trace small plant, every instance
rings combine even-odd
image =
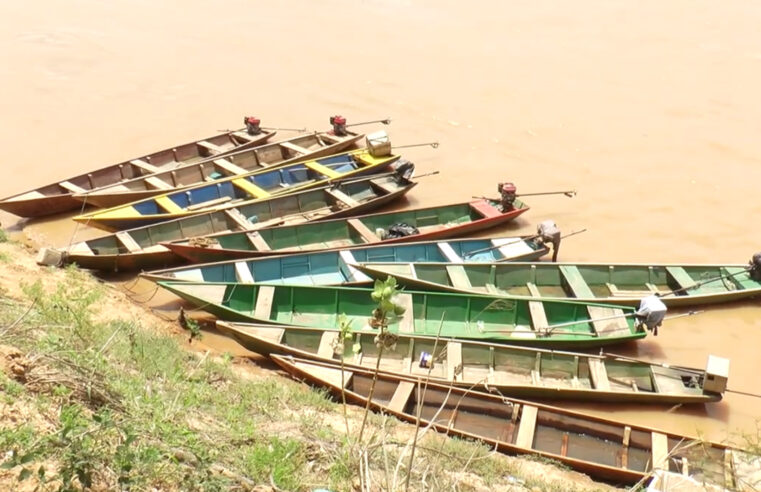
[[[10,239],[6,230],[0,227],[0,243],[5,243],[9,241]]]

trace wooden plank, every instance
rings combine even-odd
[[[246,262],[242,261],[239,261],[234,263],[236,278],[239,283],[254,283],[255,281],[253,276]]]
[[[561,444],[561,456],[567,456],[569,438],[569,434],[564,432],[562,437]]]
[[[271,251],[271,249],[262,236],[257,232],[252,232],[247,234],[247,236],[252,245],[259,251]]]
[[[592,299],[595,297],[588,285],[575,265],[559,265],[559,269],[570,288],[574,297],[579,298]]]
[[[541,294],[537,287],[534,283],[528,282],[526,285],[528,289],[531,296],[534,297],[541,297]]]
[[[625,426],[624,432],[623,443],[623,447],[621,451],[621,467],[627,470],[628,466],[628,451],[631,432],[631,426]]]
[[[696,283],[682,267],[674,266],[670,266],[665,268],[670,276],[672,277],[680,288],[687,289],[692,287],[696,285]]]
[[[135,159],[128,162],[131,164],[146,171],[151,174],[159,172],[159,168],[143,160],[139,159]]]
[[[68,191],[72,193],[76,193],[78,194],[85,193],[88,191],[87,190],[72,183],[68,181],[63,181],[58,183],[59,185]]]
[[[382,240],[372,231],[360,221],[357,219],[348,219],[347,223],[359,233],[368,243],[376,243]]]
[[[374,185],[383,190],[386,194],[390,194],[394,193],[401,188],[392,182],[388,182],[385,178],[380,178],[369,181]]]
[[[539,301],[529,301],[528,303],[534,331],[539,332],[547,330],[549,325],[543,303]]]
[[[464,260],[457,254],[449,243],[443,242],[438,242],[437,245],[438,249],[447,260],[448,261],[454,263],[459,263]]]
[[[355,207],[359,205],[358,201],[346,194],[337,188],[326,189],[327,193],[335,198],[340,201],[351,207]]]
[[[450,341],[447,344],[447,379],[450,381],[454,381],[458,380],[458,375],[461,382],[462,380],[462,343]]]
[[[246,179],[240,178],[238,179],[233,179],[231,182],[236,186],[242,189],[246,192],[251,196],[255,198],[261,198],[269,196],[269,193],[265,190],[255,185]]]
[[[734,463],[732,450],[727,448],[724,453],[724,477],[725,481],[724,486],[728,489],[736,489],[736,484],[734,468]]]
[[[191,211],[208,208],[225,203],[231,201],[231,196],[224,196],[219,198],[209,200],[190,205],[186,209],[187,211]]]
[[[165,190],[169,190],[174,188],[173,186],[158,178],[154,176],[149,176],[143,179],[147,184],[156,189]]]
[[[515,446],[526,449],[532,449],[536,425],[538,409],[537,407],[529,405],[524,405],[522,413],[517,436]]]
[[[402,413],[404,410],[415,387],[415,383],[408,381],[400,381],[388,405],[388,409],[394,412]]]
[[[244,174],[248,173],[249,171],[240,167],[229,161],[226,159],[220,158],[212,161],[216,166],[224,170],[233,175],[237,175]]]
[[[661,469],[668,470],[668,440],[667,435],[656,432],[651,432],[652,452],[652,469]]]
[[[595,358],[589,358],[589,362],[590,376],[595,389],[602,391],[610,391],[610,386],[605,366],[602,360]]]
[[[252,224],[248,220],[237,208],[233,208],[224,210],[225,215],[243,229],[247,230],[252,228]]]
[[[208,150],[212,153],[221,153],[225,151],[225,149],[210,142],[203,140],[196,142],[197,144],[198,145]]]
[[[592,321],[593,328],[599,336],[604,336],[611,335],[620,331],[630,332],[630,328],[622,310],[618,308],[612,308],[597,306],[588,306],[587,309],[590,319],[599,321]],[[608,318],[612,316],[617,316],[617,318],[601,320],[603,318]]]
[[[467,289],[471,289],[472,285],[463,266],[461,265],[447,265],[446,268],[447,273],[453,286],[457,288]]]
[[[356,260],[350,251],[342,250],[339,253],[339,257],[346,267],[351,276],[351,280],[357,282],[368,282],[372,281],[372,278],[368,276],[353,266]]]
[[[271,315],[271,311],[275,293],[275,287],[270,285],[262,285],[258,287],[256,304],[254,313],[254,317],[265,320],[269,320]]]
[[[503,214],[499,210],[489,203],[484,200],[478,200],[480,201],[471,202],[470,205],[473,210],[477,212],[485,218],[490,218],[499,217]]]
[[[306,148],[297,145],[287,141],[279,142],[278,143],[280,146],[290,150],[300,155],[305,155],[311,153],[312,151]]]
[[[166,195],[155,197],[154,201],[162,208],[168,213],[179,214],[185,211],[173,201]]]
[[[127,231],[121,231],[116,233],[117,238],[126,248],[130,253],[136,253],[142,251],[141,247]]]
[[[331,179],[338,178],[343,174],[333,170],[314,161],[308,161],[303,164],[307,167]]]
[[[399,324],[399,333],[414,333],[414,315],[412,294],[399,293],[395,298],[395,302],[405,308],[402,318]]]
[[[320,357],[327,359],[332,359],[334,355],[334,347],[337,340],[340,334],[336,331],[324,331],[321,337],[317,355]]]

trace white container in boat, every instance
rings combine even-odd
[[[379,131],[366,135],[366,146],[373,157],[381,157],[391,155],[391,145],[389,137],[385,131]]]
[[[729,372],[729,360],[725,358],[709,355],[703,387],[704,392],[723,394],[726,388]]]

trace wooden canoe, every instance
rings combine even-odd
[[[94,206],[108,208],[205,183],[211,180],[248,173],[267,167],[273,167],[334,154],[349,148],[365,135],[353,134],[341,137],[332,135],[327,132],[316,133],[301,135],[285,140],[227,154],[223,157],[215,157],[191,164],[147,176],[142,176],[91,191],[87,193],[74,196],[80,200]]]
[[[21,217],[41,217],[81,209],[83,205],[81,201],[73,196],[101,187],[142,176],[148,175],[206,159],[213,156],[221,156],[234,151],[258,145],[275,135],[274,131],[264,131],[258,135],[252,136],[244,130],[234,130],[212,136],[193,142],[162,150],[66,179],[0,200],[0,209]]]
[[[352,267],[355,263],[365,261],[459,261],[463,256],[476,252],[469,258],[473,261],[513,261],[521,259],[538,259],[549,252],[548,248],[534,240],[534,236],[474,239],[458,239],[446,241],[415,242],[376,246],[364,246],[335,250],[227,261],[179,267],[145,273],[141,276],[154,281],[163,280],[211,282],[269,283],[299,285],[337,285],[356,286],[370,284],[372,280]]]
[[[257,200],[224,209],[119,232],[75,244],[62,252],[63,262],[67,264],[75,263],[84,268],[112,271],[122,271],[157,268],[184,263],[181,259],[159,242],[238,230],[252,231],[280,223],[293,224],[348,216],[369,211],[399,199],[417,184],[395,173],[386,173],[339,181],[331,185],[287,195],[277,196],[263,200]]]
[[[738,449],[656,429],[597,417],[556,407],[432,383],[423,386],[420,379],[379,372],[377,384],[372,384],[373,372],[358,368],[341,372],[340,364],[330,364],[274,355],[272,359],[294,378],[327,389],[338,398],[343,394],[347,402],[364,406],[369,398],[371,409],[414,423],[419,410],[422,426],[431,425],[437,431],[450,435],[479,440],[505,453],[532,454],[555,460],[596,478],[622,484],[633,484],[648,478],[654,469],[666,469],[735,490],[752,490],[748,485],[761,469],[761,458]],[[374,393],[370,399],[370,389],[373,385]]]
[[[484,199],[457,204],[368,215],[347,219],[324,221],[319,224],[307,224],[271,228],[254,235],[235,233],[215,236],[212,244],[192,244],[188,241],[178,241],[164,244],[178,255],[194,263],[202,263],[277,254],[288,254],[319,250],[334,250],[366,244],[388,244],[458,237],[503,224],[512,220],[528,210],[528,206],[516,200],[514,208],[503,212],[496,203]],[[382,239],[377,233],[380,228],[387,232],[390,226],[398,223],[406,223],[417,228],[420,233],[402,237]]]
[[[539,347],[572,349],[597,347],[646,337],[645,329],[635,326],[632,307],[589,304],[565,301],[531,301],[446,293],[404,292],[398,295],[397,303],[407,307],[405,313],[390,320],[389,329],[395,333],[434,336],[440,332],[442,337],[470,339]],[[337,327],[339,315],[346,315],[356,333],[365,330],[376,303],[371,300],[371,289],[356,288],[268,285],[233,283],[212,283],[159,281],[158,285],[222,320],[293,325],[305,327]]]
[[[421,290],[433,290],[552,300],[570,299],[585,302],[638,305],[642,298],[657,293],[662,295],[661,300],[669,306],[684,306],[732,301],[761,294],[761,283],[751,278],[747,265],[678,265],[563,263],[460,264],[442,263],[389,263],[358,263],[357,269],[373,278],[396,277],[400,284]]]
[[[375,157],[365,149],[278,167],[274,169],[264,169],[247,174],[220,179],[204,185],[196,186],[116,207],[74,217],[76,221],[109,231],[124,230],[228,207],[232,204],[255,199],[262,199],[325,185],[336,180],[380,172],[400,158],[395,155]]]
[[[439,383],[532,399],[560,399],[620,403],[676,404],[716,402],[722,398],[722,394],[703,390],[706,370],[676,367],[606,354],[594,355],[488,343],[462,339],[448,339],[400,334],[394,345],[384,349],[380,363],[380,370],[400,375],[423,378]],[[343,358],[346,366],[375,370],[379,351],[375,342],[376,331],[357,333],[352,339],[344,340],[343,350],[334,351],[339,335],[338,329],[296,327],[217,321],[217,328],[237,341],[248,350],[264,355],[280,354],[329,362]],[[359,344],[360,350],[354,354],[353,344]]]

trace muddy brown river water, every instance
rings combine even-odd
[[[240,125],[243,115],[258,115],[266,126],[326,128],[330,114],[343,114],[352,122],[392,117],[392,125],[385,128],[396,146],[438,140],[440,148],[411,148],[403,155],[417,164],[419,174],[439,169],[439,175],[424,178],[403,206],[426,206],[466,200],[472,195],[495,194],[497,181],[514,181],[522,192],[577,189],[578,197],[549,196],[526,199],[533,209],[502,232],[532,233],[540,220],[553,218],[565,232],[586,228],[587,232],[569,239],[560,250],[562,261],[745,263],[760,248],[761,184],[761,30],[761,4],[754,2],[584,0],[577,2],[406,0],[253,2],[244,0],[197,1],[95,0],[0,2],[0,136],[3,152],[0,197]],[[659,361],[703,367],[710,352],[731,359],[730,389],[761,394],[761,305],[756,301],[707,309],[704,314],[667,323],[658,337],[613,351]],[[688,408],[577,406],[593,413],[717,439],[755,430],[761,411],[761,399],[729,393],[722,403]],[[18,225],[39,244],[59,246],[102,234],[62,218]],[[231,342],[209,337],[206,343],[231,351]],[[4,227],[18,223],[16,217],[1,215]]]

